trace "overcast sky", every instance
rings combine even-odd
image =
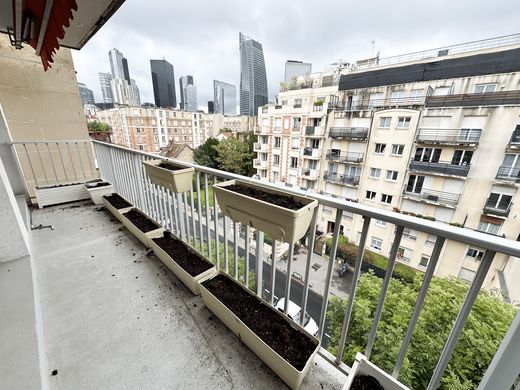
[[[213,100],[212,80],[216,79],[235,84],[238,95],[240,69],[239,64],[238,35],[240,31],[260,42],[263,46],[269,86],[269,97],[272,101],[284,76],[284,64],[287,59],[301,60],[312,63],[314,72],[332,69],[330,64],[339,60],[354,61],[370,57],[372,50],[372,41],[376,41],[374,53],[380,52],[380,56],[384,57],[520,32],[520,8],[517,0],[496,0],[492,2],[477,0],[432,0],[428,1],[410,0],[319,1],[301,0],[231,0],[227,1],[201,0],[182,1],[162,0],[126,0],[119,10],[81,51],[73,51],[78,80],[94,91],[96,101],[102,101],[98,72],[110,72],[108,51],[113,48],[120,50],[128,60],[130,76],[135,79],[141,93],[141,102],[154,102],[149,59],[166,59],[174,66],[177,97],[179,103],[178,77],[191,73],[197,86],[199,107],[207,107],[207,100]]]

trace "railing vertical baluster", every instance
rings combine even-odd
[[[174,221],[173,214],[174,216],[172,205],[172,199],[171,190],[169,189],[167,189],[167,206],[170,224],[169,222],[169,230],[172,232],[174,232]]]
[[[144,157],[140,159],[138,163],[140,168],[143,191],[144,191],[145,202],[147,205],[147,210],[148,210],[147,214],[151,216],[153,215],[153,205],[149,188],[147,184],[148,182],[148,176],[146,173],[144,166],[142,162],[148,160]]]
[[[58,142],[56,142],[56,145],[59,153],[60,159],[62,166],[62,168],[64,172],[65,178],[67,182],[69,181],[68,176],[66,170],[66,166],[65,166],[63,158],[60,147]]]
[[[196,248],[197,242],[196,222],[195,221],[194,200],[193,182],[190,188],[190,208],[191,214],[190,212],[192,224],[193,242],[193,247]]]
[[[286,282],[285,291],[284,312],[288,317],[288,310],[290,298],[291,278],[292,280],[291,271],[292,262],[294,255],[294,244],[290,244],[289,250],[289,254],[287,262]]]
[[[175,221],[176,233],[178,237],[182,239],[181,226],[179,210],[176,194],[172,191],[171,191],[173,210],[173,212]]]
[[[119,176],[115,176],[114,160],[113,151],[114,149],[107,147],[108,159],[110,163],[110,173],[112,181],[112,183],[116,191],[116,192],[120,192]]]
[[[200,172],[196,170],[196,182],[197,204],[197,211],[199,228],[200,248],[200,252],[204,254],[204,238],[203,234],[202,213],[201,191],[200,188]]]
[[[23,143],[23,145],[31,171],[35,182],[36,186],[39,186],[39,184],[36,176],[35,173],[27,148],[25,143]]]
[[[397,254],[400,244],[404,228],[403,226],[397,226],[393,244],[392,245],[388,263],[387,266],[377,307],[376,308],[372,325],[368,338],[367,345],[365,351],[365,356],[369,359],[371,355],[375,340],[378,326],[382,313],[384,307],[384,303],[389,287],[396,260]]]
[[[176,193],[176,201],[179,218],[179,223],[181,236],[182,240],[186,241],[187,242],[186,236],[186,232],[184,224],[185,223],[184,218],[184,216],[182,208],[182,197],[180,193]]]
[[[168,221],[168,217],[166,199],[166,192],[164,187],[160,186],[158,186],[160,194],[160,198],[161,214],[162,220],[161,222],[163,226],[167,226]]]
[[[223,224],[224,244],[224,257],[225,271],[228,275],[229,273],[229,268],[228,247],[228,229],[227,218],[224,214],[223,219]]]
[[[216,270],[220,270],[220,235],[219,228],[218,207],[215,190],[211,192],[213,192],[213,198],[214,206],[213,204],[214,218],[215,241]],[[217,178],[215,175],[214,180],[214,184],[218,183],[217,182]]]
[[[261,299],[263,295],[262,293],[263,285],[263,267],[264,247],[263,249],[264,243],[264,232],[257,229],[256,232],[257,233],[256,237],[256,256],[255,271],[256,293]]]
[[[313,254],[316,232],[316,223],[318,212],[318,206],[314,210],[310,228],[309,232],[308,247],[308,251],[307,255],[305,272],[303,289],[302,298],[302,312],[305,313],[307,305],[308,295],[310,280],[309,282],[310,271]],[[304,316],[300,316],[300,326],[303,326]]]
[[[340,231],[341,222],[343,214],[343,212],[341,209],[337,209],[336,214],[333,240],[332,245],[330,257],[328,263],[327,273],[324,292],[319,325],[318,340],[322,340],[325,329],[325,325],[328,303],[328,298],[332,276],[333,267],[336,257]]]
[[[91,145],[91,141],[84,141],[86,156],[91,173],[91,177],[94,177],[94,174],[95,170],[92,165],[92,163],[91,154],[90,156],[88,145]],[[90,148],[90,152],[92,152],[92,148]]]
[[[188,207],[187,192],[185,192],[181,195],[183,195],[183,205],[185,220],[186,226],[187,242],[191,242],[192,231],[191,233],[190,231],[190,227],[189,218],[190,212],[189,214]]]
[[[47,150],[49,158],[50,159],[54,174],[56,181],[57,184],[60,183],[57,173],[55,165],[53,160],[52,157],[48,142],[45,142],[45,143]]]
[[[234,262],[235,260],[234,269],[234,274],[235,280],[239,281],[239,258],[238,251],[239,231],[239,224],[238,222],[234,222],[233,226],[234,226],[233,230],[234,238]]]
[[[76,180],[78,180],[76,170],[74,165],[73,158],[70,148],[70,146],[68,142],[66,142],[67,147],[71,164],[73,171],[75,179]]]
[[[78,142],[76,140],[75,144],[76,146],[76,150],[82,173],[85,180],[87,179],[83,165],[83,164],[79,148]]]
[[[250,266],[249,268],[250,252],[250,240],[249,242],[250,230],[249,225],[246,225],[245,234],[245,283],[247,288],[249,289],[249,272]]]
[[[363,217],[363,225],[356,258],[355,268],[351,284],[348,300],[347,307],[345,311],[341,335],[336,358],[336,363],[339,364],[342,360],[349,325],[358,283],[361,272],[361,268],[363,260],[370,222],[370,217]]]
[[[208,174],[204,172],[204,187],[205,201],[206,223],[207,240],[208,252],[208,258],[211,262],[213,257],[212,254],[211,236],[210,231],[210,208],[208,190],[209,189],[208,184]]]
[[[148,213],[147,208],[145,203],[144,200],[144,194],[143,190],[142,185],[141,171],[139,165],[139,156],[137,155],[131,155],[131,162],[133,166],[133,170],[137,173],[134,177],[135,178],[138,196],[138,202],[137,202],[140,209],[143,210],[147,215]]]
[[[277,241],[273,239],[272,245],[271,264],[270,286],[270,304],[274,306],[275,292],[275,287],[276,265],[276,249]]]
[[[35,147],[36,147],[37,153],[39,157],[40,164],[42,168],[46,183],[49,184],[49,182],[43,162],[38,145],[37,143],[34,143]]]
[[[132,180],[132,176],[130,172],[130,170],[128,166],[128,155],[126,152],[122,152],[121,159],[122,157],[122,163],[121,165],[122,171],[126,173],[128,188],[131,201],[137,208],[138,206],[136,200],[137,200],[134,191],[134,180]]]
[[[392,377],[397,378],[402,365],[417,322],[431,281],[443,246],[446,238],[438,236],[427,267],[422,284],[417,297],[413,313],[409,322],[408,327],[399,352],[398,357],[393,370]]]
[[[496,252],[488,249],[485,253],[480,264],[467,294],[447,340],[431,379],[426,390],[433,390],[439,387],[441,379],[448,364],[467,319],[491,265]]]

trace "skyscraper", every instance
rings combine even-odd
[[[189,111],[197,111],[198,107],[197,100],[197,94],[196,87],[194,84],[192,75],[187,75],[179,78],[180,96],[180,108]]]
[[[208,110],[208,114],[210,114],[214,113],[214,102],[212,101],[208,101],[207,104]]]
[[[295,77],[301,76],[312,73],[312,63],[305,63],[301,61],[287,60],[285,64],[285,74],[284,83],[288,83]]]
[[[125,72],[123,64],[123,59],[126,65],[126,73],[128,73],[128,64],[126,60],[121,52],[114,48],[109,51],[109,59],[111,70],[112,75],[114,79],[125,79]]]
[[[112,100],[108,102],[105,98],[105,92],[103,92],[104,102],[107,103],[113,102],[121,105],[138,106],[140,105],[140,101],[139,90],[134,80],[130,78],[128,62],[121,52],[114,48],[109,51],[109,59],[111,70],[111,77],[110,81],[111,96]],[[102,90],[103,90],[108,78],[105,76],[108,74],[104,74],[102,82],[101,77],[102,73],[100,73],[100,79]]]
[[[78,83],[79,91],[83,106],[90,104],[92,105],[95,104],[94,99],[93,91],[89,89],[86,85],[82,83]]]
[[[213,80],[214,88],[214,113],[220,113],[230,115],[236,115],[236,86],[228,83],[223,82],[218,80]]]
[[[266,72],[262,46],[260,43],[239,32],[240,67],[241,71],[240,76],[240,114],[252,116],[257,115],[258,107],[262,106],[268,102],[268,92]]]
[[[114,99],[112,91],[111,83],[112,79],[112,74],[110,73],[104,73],[100,72],[99,74],[98,72],[100,83],[103,99],[103,103],[114,103]]]
[[[177,104],[175,86],[174,68],[170,63],[163,59],[164,60],[150,60],[151,71],[153,87],[155,103],[156,107],[171,107],[175,108]]]

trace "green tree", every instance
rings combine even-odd
[[[206,142],[194,150],[194,160],[197,164],[209,167],[219,169],[219,164],[217,161],[218,152],[214,147],[219,145],[220,142],[215,138],[212,137],[208,139],[207,138]]]
[[[212,147],[217,151],[216,160],[219,166],[219,169],[242,175],[249,175],[252,170],[252,163],[253,155],[248,142],[244,142],[234,137],[231,137]]]
[[[425,389],[468,290],[468,285],[457,278],[433,278],[401,370],[399,380],[414,389]],[[441,389],[476,389],[483,375],[514,317],[516,309],[484,291],[480,291],[442,380]],[[416,301],[421,280],[418,275],[412,283],[404,283],[392,278],[370,360],[390,374],[394,365]],[[382,280],[370,273],[362,275],[359,282],[346,344],[342,360],[348,364],[352,364],[356,353],[364,351],[378,299],[381,291]],[[330,327],[328,331],[331,336],[328,348],[335,355],[337,351],[347,300],[333,297],[330,302],[328,313]]]
[[[88,131],[93,132],[105,132],[112,131],[112,127],[107,124],[97,121],[89,121],[91,122],[87,122]]]

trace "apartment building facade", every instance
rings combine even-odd
[[[446,52],[409,62],[386,65],[373,64],[365,69],[343,71],[337,86],[316,88],[316,82],[301,90],[280,93],[277,104],[259,110],[259,141],[255,166],[259,175],[266,180],[323,192],[332,196],[489,233],[517,240],[520,234],[520,223],[515,219],[520,212],[520,197],[517,193],[520,178],[520,44],[452,54]],[[473,279],[483,255],[481,248],[471,247],[450,241],[444,246],[442,260],[437,266],[436,274],[440,276],[454,275],[469,281]],[[399,261],[419,270],[426,269],[436,238],[405,229],[397,257]],[[519,259],[497,256],[485,284],[486,288],[502,290],[509,299],[520,300],[520,291],[515,274],[519,267]],[[395,228],[380,221],[372,221],[367,248],[388,257],[395,233]],[[363,221],[353,215],[344,215],[340,228],[350,242],[358,243]],[[319,213],[319,230],[325,232],[334,231],[335,211],[324,206]],[[302,104],[301,112],[293,108],[303,101],[314,101],[323,95],[325,109],[318,118],[312,105]],[[280,157],[275,146],[279,144],[277,131],[291,141],[291,147],[280,147]],[[288,164],[281,169],[277,163]]]

